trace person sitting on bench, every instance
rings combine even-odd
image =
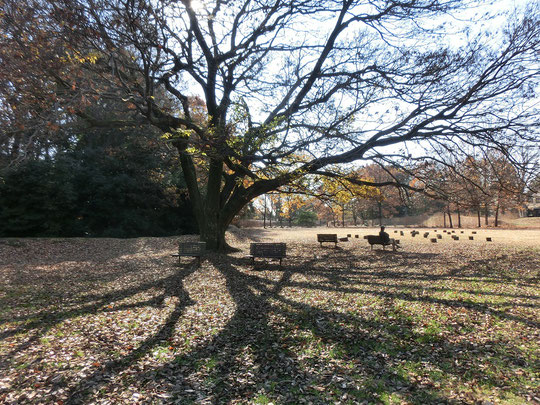
[[[381,226],[379,234],[380,239],[383,244],[390,244],[392,245],[394,250],[397,248],[401,248],[401,246],[397,243],[396,243],[395,239],[391,238],[387,232],[385,232],[385,227]]]

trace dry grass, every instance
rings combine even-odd
[[[173,238],[107,239],[0,239],[0,403],[95,403],[99,404],[168,403],[332,404],[339,403],[454,404],[461,403],[527,403],[539,401],[539,326],[538,319],[540,252],[537,231],[503,231],[494,235],[494,242],[445,240],[433,244],[422,238],[402,237],[404,249],[396,253],[378,249],[371,251],[361,236],[376,230],[322,230],[234,230],[228,239],[243,251],[230,255],[208,254],[199,269],[185,257],[180,268],[172,257],[177,240]],[[282,267],[260,260],[252,267],[244,255],[253,240],[287,241],[289,254]],[[359,235],[358,240],[321,248],[315,241],[316,232]]]
[[[466,229],[395,227],[388,226],[386,230],[392,238],[400,239],[404,246],[410,245],[415,246],[425,244],[430,245],[429,239],[438,234],[443,235],[442,239],[438,240],[438,245],[433,248],[448,249],[449,245],[458,250],[473,248],[478,249],[488,248],[493,249],[515,247],[515,248],[524,247],[540,248],[540,229],[484,229],[470,228]],[[263,241],[276,241],[313,243],[316,239],[316,233],[335,233],[340,237],[346,237],[348,234],[352,235],[351,242],[357,243],[359,247],[366,246],[367,242],[363,239],[363,235],[378,234],[380,228],[335,228],[319,227],[317,228],[254,228],[238,230],[234,234],[242,234]],[[410,234],[413,229],[421,233],[413,238]],[[431,233],[428,239],[422,237],[425,231]],[[456,235],[460,237],[459,241],[453,240],[450,235]],[[487,242],[486,237],[491,237],[493,242]],[[469,236],[473,236],[473,241],[469,241]],[[357,240],[354,235],[360,235]],[[403,236],[398,232],[404,232]]]

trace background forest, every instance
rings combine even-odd
[[[55,142],[44,145],[35,144],[30,156],[21,163],[4,166],[0,172],[0,236],[92,236],[115,237],[162,236],[197,232],[196,224],[191,219],[191,207],[183,189],[183,177],[173,154],[167,152],[156,131],[145,125],[137,129],[89,129],[75,123],[67,132],[58,130]]]

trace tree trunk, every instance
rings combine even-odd
[[[267,207],[266,196],[264,196],[264,206],[263,223],[263,228],[266,229],[266,223]]]
[[[477,212],[478,226],[480,229],[481,225],[481,218],[480,205],[478,205],[477,208]]]
[[[446,216],[446,212],[444,210],[443,213],[443,227],[446,228],[447,226]]]
[[[499,223],[498,222],[499,213],[500,205],[498,200],[497,203],[495,213],[494,226],[497,227],[498,227]]]
[[[282,209],[281,195],[278,194],[278,198],[276,206],[276,213],[278,220],[280,228],[283,228],[283,224]]]
[[[450,210],[450,206],[448,206],[447,209],[447,213],[449,221],[449,227],[452,228],[453,228],[453,224]]]
[[[458,204],[457,208],[458,222],[458,228],[462,228],[461,219],[460,208]]]
[[[232,248],[226,243],[225,236],[226,231],[227,227],[210,226],[205,229],[201,230],[200,235],[200,239],[206,243],[206,249],[213,251],[226,251]]]
[[[489,224],[488,221],[489,215],[489,211],[488,204],[486,204],[484,205],[485,211],[484,215],[485,217],[485,222],[486,228]]]
[[[345,210],[343,206],[342,211],[342,227],[345,227]]]
[[[207,249],[214,251],[219,250],[226,250],[228,246],[225,241],[225,232],[232,219],[227,221],[221,210],[220,194],[222,181],[223,165],[223,161],[219,159],[211,159],[209,163],[207,188],[206,193],[206,198],[203,204],[205,218],[198,221],[204,224],[201,228],[201,239],[206,242]]]
[[[223,169],[223,161],[218,159],[211,159],[209,163],[208,174],[208,178],[206,186],[206,195],[202,196],[199,189],[196,170],[192,157],[182,149],[183,144],[176,144],[180,154],[180,161],[191,201],[194,209],[195,218],[199,227],[200,239],[205,242],[207,250],[214,251],[226,251],[232,248],[225,242],[225,232],[235,216],[252,198],[245,193],[236,195],[229,204],[225,207],[221,200],[221,193]]]

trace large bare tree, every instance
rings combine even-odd
[[[87,113],[86,104],[119,97],[133,113],[106,125],[129,125],[128,121],[143,118],[163,131],[165,140],[177,148],[201,233],[210,249],[226,249],[225,231],[232,219],[251,200],[308,174],[327,174],[326,168],[380,159],[406,158],[414,154],[420,144],[459,152],[461,142],[504,149],[538,140],[538,122],[534,102],[538,76],[539,28],[537,4],[522,11],[506,15],[503,29],[486,32],[472,13],[486,1],[440,0],[118,0],[34,0],[22,7],[18,0],[3,0],[3,31],[12,46],[39,60],[39,54],[30,52],[37,28],[23,20],[39,21],[39,32],[48,32],[47,39],[56,53],[52,65],[34,63],[56,87],[57,107],[67,106],[94,125],[105,125]],[[500,23],[502,17],[488,14],[481,17],[488,27],[491,18]],[[75,108],[73,100],[81,102],[82,108]]]

